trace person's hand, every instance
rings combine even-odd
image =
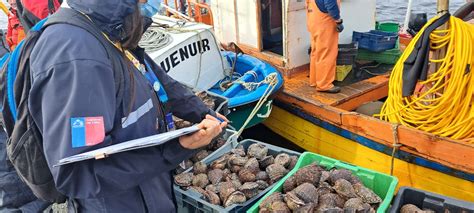
[[[336,21],[336,31],[340,33],[344,30],[344,27],[342,19],[340,19]]]
[[[229,120],[223,115],[217,112],[216,113],[217,117],[223,120],[227,123],[229,123]]]
[[[207,145],[211,142],[213,138],[217,137],[222,131],[222,130],[227,124],[227,122],[221,122],[214,117],[210,115],[206,115],[206,118],[199,123],[197,127],[201,129],[193,134],[185,136],[179,137],[179,141],[182,146],[187,149],[197,149],[203,147]]]

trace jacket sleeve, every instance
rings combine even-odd
[[[54,65],[47,70],[39,73],[32,77],[33,81],[30,96],[30,110],[43,136],[43,146],[46,157],[59,191],[70,197],[83,199],[94,197],[99,197],[129,189],[148,179],[152,178],[163,172],[169,172],[173,169],[183,160],[189,157],[193,152],[185,150],[177,141],[170,142],[162,146],[147,148],[115,154],[101,160],[88,160],[57,167],[52,167],[62,158],[104,147],[113,144],[116,139],[109,134],[114,127],[115,109],[115,87],[111,65],[103,62],[89,59],[85,60],[75,60]],[[73,148],[72,144],[71,119],[76,117],[103,117],[105,132],[105,138],[96,145]]]
[[[173,79],[159,66],[146,54],[145,59],[150,65],[160,81],[164,88],[167,93],[169,100],[169,106],[174,115],[185,120],[195,123],[199,123],[204,119],[206,114],[209,114],[216,117],[216,113],[212,110],[207,108],[207,106],[195,95],[188,89],[186,88],[180,83]]]
[[[324,3],[329,15],[335,20],[339,20],[340,18],[340,9],[337,0],[324,0]]]

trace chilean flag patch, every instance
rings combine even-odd
[[[72,145],[73,148],[76,148],[96,145],[103,142],[105,138],[105,133],[104,120],[102,116],[100,117],[81,117],[71,118],[70,121],[71,125]]]

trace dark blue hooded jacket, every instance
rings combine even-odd
[[[62,158],[130,140],[149,136],[163,131],[163,113],[155,93],[144,76],[132,64],[125,78],[126,91],[122,105],[116,109],[116,95],[112,65],[103,46],[95,37],[83,29],[65,24],[57,24],[46,28],[35,46],[31,55],[31,67],[32,87],[29,100],[29,108],[42,134],[44,151],[58,190],[77,202],[80,212],[174,212],[175,208],[171,172],[178,164],[192,155],[194,151],[183,148],[177,140],[159,146],[116,154],[101,160],[90,160],[59,167],[52,167]],[[134,11],[137,0],[67,0],[69,6],[90,16],[100,29],[114,40],[122,39],[124,18]],[[169,109],[177,116],[193,122],[200,122],[206,113],[211,113],[201,101],[179,83],[170,78],[159,66],[152,62],[152,67],[169,96]],[[77,118],[100,118],[94,127],[103,126],[105,130],[105,139],[95,145],[73,146],[74,140],[72,131],[73,121]],[[137,58],[150,58],[141,51],[136,51]],[[101,131],[92,131],[94,137],[100,137]],[[116,57],[125,58],[117,52]]]
[[[340,9],[337,3],[337,0],[315,0],[318,7],[320,11],[324,13],[328,13],[334,20],[339,20],[340,18]]]

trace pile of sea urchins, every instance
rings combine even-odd
[[[261,212],[329,212],[333,213],[344,212],[375,212],[375,210],[382,201],[382,199],[372,191],[363,185],[358,177],[352,174],[351,171],[344,169],[335,169],[328,171],[314,163],[301,168],[284,182],[283,188],[283,192],[275,192],[263,200],[259,206]]]
[[[256,143],[249,146],[247,152],[240,144],[237,148],[233,149],[208,165],[202,162],[196,162],[193,167],[193,171],[175,176],[175,183],[184,189],[192,189],[202,194],[206,200],[212,204],[227,207],[233,204],[243,203],[252,198],[286,175],[295,165],[298,160],[298,156],[291,156],[285,152],[274,156],[268,154],[268,149],[264,144]]]

